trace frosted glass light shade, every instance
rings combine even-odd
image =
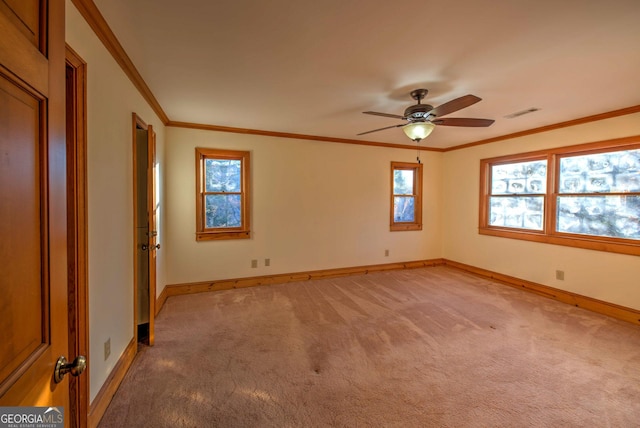
[[[427,137],[432,131],[435,127],[434,123],[428,122],[413,122],[406,125],[402,128],[404,132],[410,139],[415,141],[419,141]]]

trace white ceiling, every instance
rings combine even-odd
[[[411,2],[375,0],[93,0],[171,121],[177,121],[400,144],[412,144],[399,128],[357,137],[357,133],[396,124],[402,121],[360,113],[369,110],[402,115],[405,108],[414,103],[408,92],[421,86],[430,90],[425,102],[435,106],[469,93],[483,98],[481,102],[447,116],[488,118],[497,120],[490,128],[437,127],[421,145],[436,148],[444,148],[633,106],[640,105],[640,0],[418,0]],[[533,107],[542,110],[510,120],[504,116]]]

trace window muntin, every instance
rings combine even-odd
[[[547,176],[547,159],[509,163],[500,163],[491,165],[490,181],[489,214],[489,225],[499,227],[526,229],[541,231],[544,229],[544,213]]]
[[[560,148],[481,160],[480,224],[478,229],[481,234],[636,255],[640,254],[640,136]],[[545,180],[540,173],[540,181],[545,183],[544,189],[536,194],[538,185],[528,185],[533,180],[524,180],[523,166],[532,166],[531,162],[547,160]]]
[[[250,237],[249,222],[249,172],[250,156],[249,152],[211,149],[196,148],[196,161],[197,193],[196,197],[197,227],[196,236],[197,240],[230,239],[245,239]]]
[[[422,230],[422,164],[392,162],[391,187],[391,209],[390,230],[395,231],[418,230]]]

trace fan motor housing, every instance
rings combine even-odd
[[[430,115],[428,113],[433,110],[433,106],[426,104],[418,104],[410,106],[406,109],[404,113],[404,117],[408,119],[419,119],[426,118]]]

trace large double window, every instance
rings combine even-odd
[[[245,239],[250,237],[249,183],[250,153],[245,151],[237,151],[196,148],[196,174],[197,184],[196,207],[196,240],[231,239]]]
[[[630,254],[640,254],[640,139],[629,138],[525,154],[481,160],[480,233],[485,234]]]

